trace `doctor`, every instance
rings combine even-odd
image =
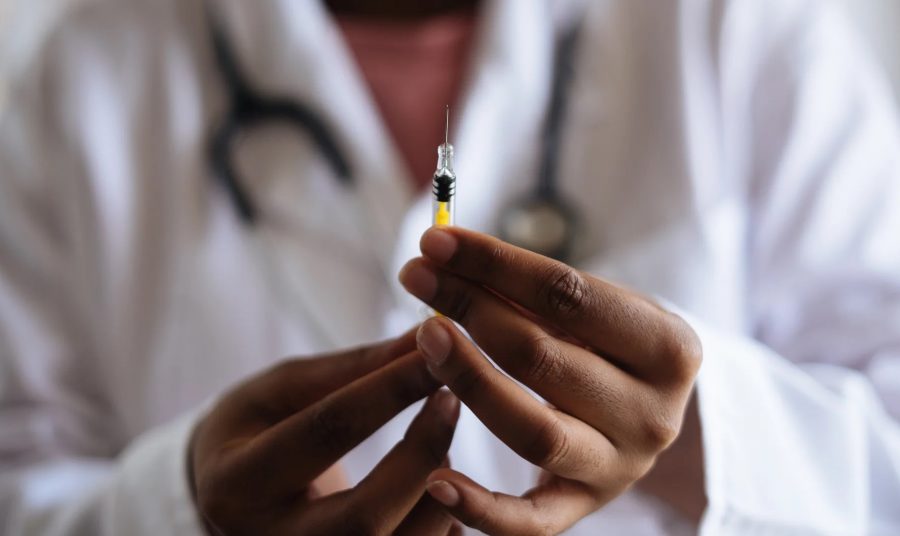
[[[287,96],[316,110],[348,159],[354,181],[344,184],[311,140],[275,123],[251,132],[232,156],[261,216],[249,226],[209,170],[209,134],[227,112],[230,100],[209,43],[209,16],[200,2],[88,0],[73,4],[14,80],[0,126],[0,521],[8,534],[448,533],[460,523],[493,535],[568,531],[572,534],[896,534],[900,529],[900,135],[886,85],[831,6],[818,0],[549,2],[500,0],[478,2],[211,2],[246,75],[264,94]],[[555,44],[577,22],[581,28],[559,148],[559,190],[580,216],[567,265],[490,238],[509,203],[534,191],[542,126],[550,106]],[[372,75],[372,40],[410,69],[397,79],[435,82],[456,103],[457,222],[467,229],[428,230],[431,196],[422,187],[416,139],[432,149],[442,133],[405,135],[402,126],[441,120],[410,109],[421,84],[406,93]],[[429,46],[458,53],[438,71],[415,72]],[[385,45],[385,16],[404,18],[405,39]],[[462,324],[478,348],[446,319],[421,320],[422,301]]]

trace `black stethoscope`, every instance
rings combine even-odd
[[[228,109],[222,122],[214,130],[209,141],[209,164],[214,177],[223,186],[242,221],[250,227],[259,219],[258,209],[245,188],[232,159],[233,147],[243,132],[267,123],[283,123],[309,135],[341,184],[352,186],[355,179],[347,158],[343,155],[329,129],[316,113],[302,103],[282,97],[262,94],[254,89],[241,71],[237,58],[228,41],[221,24],[211,10],[207,9],[211,39],[216,62],[228,93]],[[580,27],[576,26],[562,37],[558,44],[555,56],[553,81],[548,113],[542,135],[542,149],[537,183],[533,191],[507,205],[502,211],[498,222],[499,236],[506,241],[559,260],[568,260],[579,224],[579,219],[573,206],[562,197],[557,187],[562,122],[566,111],[567,91],[574,71],[573,60]]]

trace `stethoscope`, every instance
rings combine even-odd
[[[339,183],[349,187],[354,185],[355,178],[348,160],[340,150],[330,130],[316,113],[302,103],[283,97],[263,94],[252,87],[242,70],[220,22],[211,10],[207,9],[211,39],[216,63],[227,90],[228,107],[223,120],[213,131],[209,141],[209,164],[214,178],[223,186],[242,221],[248,226],[256,224],[259,218],[258,210],[237,171],[232,156],[236,141],[248,131],[267,123],[281,123],[309,136],[330,166]],[[500,213],[497,224],[500,238],[527,249],[564,261],[569,259],[579,226],[579,218],[574,207],[564,199],[558,188],[558,171],[562,125],[566,110],[568,89],[574,70],[573,62],[580,28],[576,25],[561,38],[556,49],[549,107],[541,137],[542,148],[536,185],[530,193],[509,203]]]

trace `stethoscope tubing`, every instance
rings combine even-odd
[[[209,162],[212,174],[225,188],[242,221],[249,225],[254,225],[259,217],[259,213],[249,194],[232,158],[241,135],[265,123],[283,123],[296,129],[299,133],[308,135],[331,167],[338,182],[348,187],[353,185],[354,177],[349,161],[340,149],[336,140],[320,116],[304,104],[285,97],[263,95],[251,87],[246,76],[241,71],[237,57],[226,36],[223,25],[207,4],[206,10],[214,56],[228,94],[229,107],[222,121],[213,129],[208,146]]]
[[[355,186],[355,176],[349,162],[329,129],[319,114],[306,105],[286,97],[265,95],[253,88],[241,69],[237,57],[228,40],[222,23],[207,3],[206,10],[214,57],[228,95],[228,108],[222,120],[214,127],[209,139],[208,158],[211,173],[226,191],[241,220],[251,228],[260,219],[260,213],[246,187],[247,183],[238,171],[233,158],[238,140],[249,131],[266,123],[283,123],[308,136],[331,167],[338,182],[348,187]],[[542,145],[537,181],[531,193],[509,204],[498,221],[501,237],[522,246],[562,260],[568,257],[580,221],[573,206],[565,201],[558,190],[559,159],[563,126],[567,105],[567,93],[574,71],[573,60],[580,32],[580,25],[576,25],[561,37],[556,49],[550,100],[541,139]],[[514,213],[534,217],[539,209],[545,216],[548,212],[563,230],[550,246],[540,245],[540,240],[514,239],[507,230],[506,216]]]

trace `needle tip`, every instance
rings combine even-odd
[[[448,143],[449,133],[449,105],[448,103],[445,107],[446,118],[445,119],[445,145],[449,144]]]

